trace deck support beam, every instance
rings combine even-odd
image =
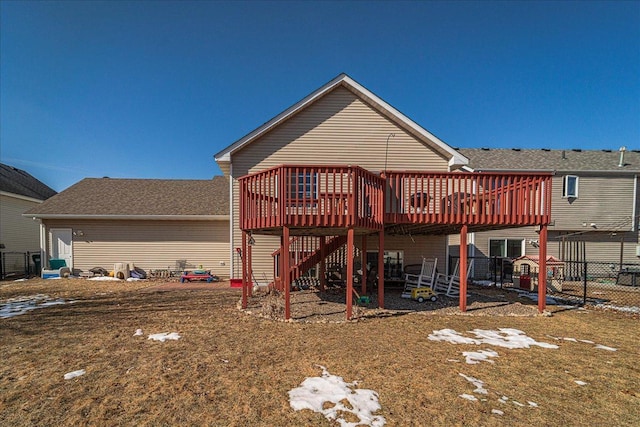
[[[361,295],[366,295],[367,291],[367,281],[368,277],[367,264],[367,236],[363,234],[362,238],[361,251],[361,272],[362,270],[361,279],[362,283],[361,284]]]
[[[541,315],[546,308],[547,277],[547,233],[548,235],[547,224],[541,226],[539,240],[539,263],[538,284],[538,310]]]
[[[248,237],[249,241],[247,245],[246,255],[247,261],[247,281],[248,279],[247,293],[248,297],[252,297],[254,284],[253,282],[252,259],[252,242],[250,234]]]
[[[248,280],[246,256],[247,240],[247,233],[244,231],[242,231],[242,246],[241,250],[242,278],[242,308],[245,309],[247,308],[248,300],[247,288],[248,286]]]
[[[377,271],[378,277],[378,307],[384,310],[384,230],[378,231],[378,237],[379,241],[378,246],[378,267]]]
[[[353,280],[354,242],[354,231],[353,227],[349,227],[347,233],[347,280],[346,303],[346,319],[351,321],[352,315],[353,293]]]
[[[291,288],[290,277],[291,279],[290,270],[290,232],[289,227],[283,226],[282,241],[281,263],[282,267],[281,272],[281,276],[284,289],[285,301],[285,320],[289,320],[291,316],[290,309],[290,292]]]
[[[326,246],[326,236],[320,236],[319,241],[321,258],[319,268],[319,285],[320,291],[324,291],[326,287]]]
[[[465,223],[460,230],[460,245],[459,249],[460,257],[459,274],[460,282],[459,307],[461,312],[466,312],[467,308],[467,262],[468,264],[467,255],[468,251],[467,246],[467,239],[468,227]]]

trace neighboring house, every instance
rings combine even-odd
[[[333,260],[346,265],[347,289],[352,288],[351,261],[362,260],[375,268],[384,262],[384,278],[403,279],[403,266],[422,263],[423,258],[438,258],[438,271],[446,271],[448,256],[448,235],[528,224],[543,227],[545,237],[549,217],[551,173],[484,175],[464,171],[470,159],[414,122],[347,75],[341,74],[285,111],[215,155],[220,168],[230,180],[231,251],[242,248],[244,265],[235,257],[231,271],[232,275],[279,287],[288,295],[289,283],[307,272],[324,280],[323,270],[331,268],[331,253],[339,253]],[[382,306],[383,286],[378,281],[378,299]],[[351,293],[347,290],[347,318],[350,314]],[[466,308],[466,292],[461,292],[461,310]],[[531,199],[529,205],[518,202]],[[286,297],[285,318],[289,303]]]
[[[43,229],[45,260],[53,258],[64,258],[75,273],[97,267],[113,270],[115,263],[130,262],[145,270],[168,269],[174,270],[186,266],[197,267],[201,265],[221,276],[227,276],[229,257],[229,211],[228,180],[221,175],[210,180],[113,179],[109,178],[90,178],[84,179],[26,213],[31,218],[41,219]]]
[[[40,230],[39,223],[21,215],[26,211],[38,205],[56,193],[55,191],[25,171],[5,164],[0,164],[0,251],[4,253],[4,259],[6,272],[24,272],[25,257],[24,252],[38,252],[40,247]]]
[[[483,148],[479,149],[460,149],[459,151],[470,159],[468,169],[484,172],[507,172],[516,171],[526,173],[542,170],[553,170],[555,175],[553,180],[551,221],[548,228],[548,254],[566,261],[599,261],[615,264],[640,263],[639,217],[640,213],[640,150],[590,150],[504,149]],[[469,237],[473,243],[468,254],[473,257],[502,257],[515,258],[525,255],[537,255],[539,250],[539,236],[535,227],[525,227],[475,233]],[[451,254],[458,255],[456,236],[451,238]]]

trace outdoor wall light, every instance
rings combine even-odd
[[[84,236],[84,232],[81,230],[77,230],[73,232],[73,235],[76,236]]]

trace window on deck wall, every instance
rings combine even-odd
[[[562,198],[578,198],[578,176],[570,175],[566,175],[563,179],[563,187]]]
[[[522,256],[524,253],[524,239],[490,239],[489,243],[490,247],[490,257],[515,258]]]
[[[298,201],[317,199],[318,197],[318,173],[302,172],[300,173],[291,173],[289,184],[289,197],[293,200],[300,200]]]

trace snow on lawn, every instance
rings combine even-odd
[[[571,342],[578,343],[578,342],[583,343],[594,345],[595,348],[603,350],[612,351],[612,352],[617,351],[617,349],[612,347],[606,346],[601,344],[597,344],[593,341],[589,340],[572,338],[573,337],[557,337],[549,335],[547,335],[547,336],[556,340],[559,340]]]
[[[369,426],[374,427],[383,426],[386,422],[384,417],[372,414],[381,409],[378,399],[378,395],[375,391],[366,389],[356,389],[357,381],[346,383],[342,377],[331,375],[324,366],[317,366],[322,369],[322,377],[307,377],[300,386],[289,391],[290,405],[296,411],[307,409],[323,414],[328,420],[337,422],[341,427]],[[356,416],[360,420],[357,422],[348,422],[339,414],[348,413]],[[345,399],[349,405],[344,404]]]
[[[84,375],[87,372],[83,369],[79,370],[78,370],[67,373],[64,375],[64,379],[67,380],[80,376]]]
[[[163,342],[167,340],[177,340],[181,338],[181,336],[176,332],[168,333],[164,332],[166,333],[149,334],[148,339],[159,341]]]
[[[477,364],[482,361],[486,361],[490,363],[496,363],[489,358],[499,357],[497,352],[490,350],[481,350],[477,352],[462,352],[462,354],[466,359],[466,364]]]
[[[556,345],[542,342],[538,342],[528,336],[522,331],[510,328],[499,328],[499,331],[491,330],[474,329],[470,333],[475,335],[475,338],[466,337],[451,329],[434,330],[434,332],[428,336],[428,339],[435,341],[444,341],[456,344],[485,344],[512,349],[521,348],[529,348],[532,346],[537,346],[555,349],[560,348]]]
[[[475,386],[473,393],[478,394],[485,396],[489,396],[489,391],[485,387],[485,383],[478,379],[459,372],[459,375]],[[485,402],[489,399],[485,398],[478,398],[471,394],[465,393],[459,395],[459,397],[470,401],[480,401]],[[506,403],[509,401],[509,397],[503,396],[498,399],[498,403]],[[537,408],[539,405],[535,402],[531,401],[527,401],[529,407],[533,408]],[[515,405],[520,407],[524,407],[528,405],[526,405],[514,400],[510,401]],[[496,409],[492,409],[492,414],[503,415],[504,412]]]
[[[106,276],[94,276],[96,277],[91,277],[86,279],[86,280],[95,281],[120,281],[122,280],[114,277]]]
[[[71,303],[74,301],[66,301],[63,299],[53,299],[47,295],[39,294],[35,295],[17,297],[9,299],[4,303],[0,305],[0,318],[8,318],[24,314],[30,311],[56,305]]]

